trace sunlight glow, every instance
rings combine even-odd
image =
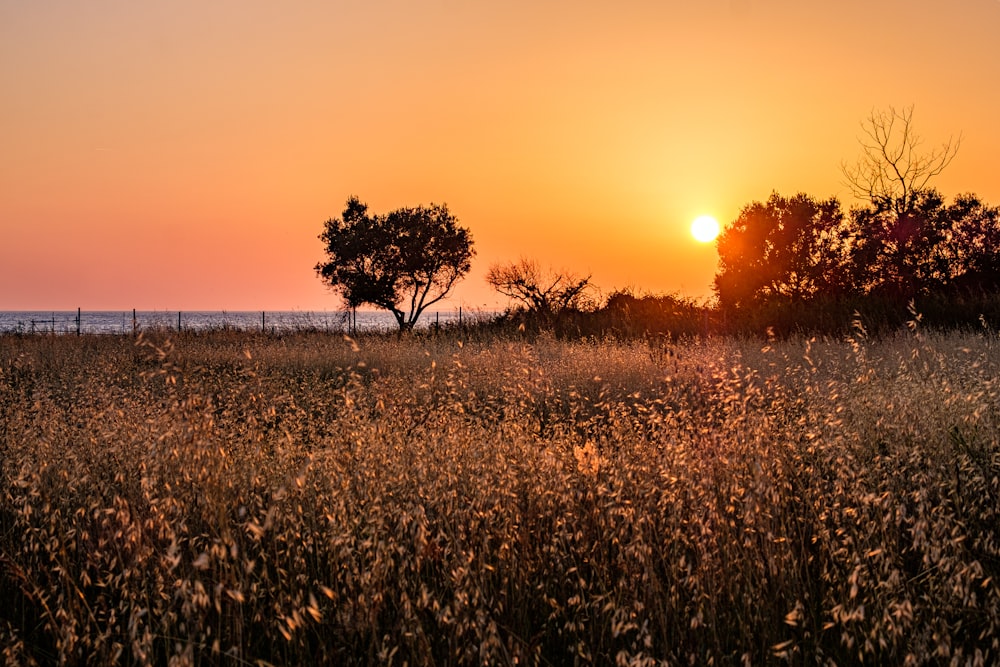
[[[714,217],[707,215],[703,215],[696,218],[691,225],[691,235],[698,241],[704,243],[709,243],[715,240],[720,231],[720,224]]]

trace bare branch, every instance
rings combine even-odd
[[[842,162],[841,170],[854,197],[870,201],[876,208],[892,210],[901,215],[910,211],[915,203],[915,196],[927,188],[930,181],[944,171],[954,158],[960,146],[961,138],[950,138],[938,149],[925,153],[918,152],[923,140],[913,131],[913,105],[900,110],[891,107],[886,111],[873,111],[861,125],[865,138],[858,139],[863,153],[852,167]]]
[[[492,264],[487,273],[486,282],[499,293],[520,303],[529,310],[545,318],[559,317],[563,312],[576,306],[590,285],[590,277],[580,277],[566,272],[542,271],[538,264],[533,260],[523,258],[516,262]]]

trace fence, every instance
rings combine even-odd
[[[80,307],[74,311],[49,312],[23,311],[0,312],[0,334],[61,334],[65,335],[102,334],[137,335],[139,331],[154,329],[181,331],[231,330],[268,332],[273,333],[312,330],[349,333],[361,331],[394,331],[398,325],[391,313],[380,311],[345,312],[341,311],[319,313],[296,311],[151,311],[84,311]],[[427,313],[419,324],[423,328],[436,329],[449,324],[463,325],[468,319],[460,307],[456,311]]]

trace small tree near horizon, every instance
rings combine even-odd
[[[495,263],[489,268],[486,278],[487,283],[499,293],[518,302],[528,311],[539,317],[544,324],[553,324],[568,310],[581,307],[591,285],[590,276],[582,277],[566,272],[544,271],[535,260],[523,258],[515,262]]]
[[[471,259],[475,252],[469,230],[459,226],[457,218],[450,213],[446,205],[436,205],[400,208],[383,215],[369,214],[367,205],[352,195],[340,217],[327,220],[321,238],[327,260],[316,264],[315,269],[322,280],[341,296],[348,308],[356,308],[366,304],[392,312],[402,332],[411,330],[427,307],[442,300],[471,268]]]

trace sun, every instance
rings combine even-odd
[[[704,243],[709,243],[715,240],[720,232],[720,224],[715,218],[709,215],[703,215],[696,218],[691,225],[691,235],[698,241]]]

